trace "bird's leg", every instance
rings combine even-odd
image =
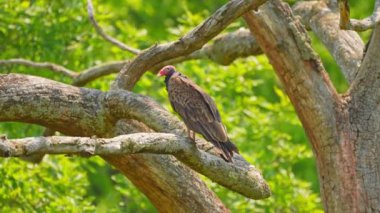
[[[188,136],[194,143],[195,141],[195,132],[191,130],[188,128],[187,129]]]

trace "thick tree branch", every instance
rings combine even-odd
[[[199,151],[190,140],[172,134],[158,133],[135,133],[137,134],[124,135],[113,138],[105,139],[78,137],[62,137],[58,136],[52,137],[40,137],[20,139],[7,140],[0,142],[0,156],[5,157],[22,157],[31,154],[77,154],[85,156],[94,155],[118,155],[142,153],[171,154],[184,163],[196,171],[225,186],[249,198],[256,199],[260,199],[268,197],[270,193],[268,188],[258,171],[252,166],[247,165],[244,161],[238,161],[234,163],[224,163],[221,159]]]
[[[353,31],[339,30],[339,14],[329,9],[325,3],[320,1],[301,1],[293,6],[293,10],[295,14],[300,15],[304,25],[313,31],[327,48],[341,69],[341,71],[349,83],[353,81],[356,75],[362,60],[364,45],[358,33]]]
[[[153,130],[175,133],[180,136],[184,136],[181,122],[174,118],[165,110],[149,98],[144,96],[125,91],[113,91],[106,93],[91,89],[79,88],[32,76],[11,74],[7,75],[0,75],[0,112],[6,112],[0,114],[0,121],[16,121],[36,123],[48,127],[52,127],[65,134],[91,136],[94,131],[100,135],[115,134],[114,124],[118,120],[124,118],[130,118],[138,120],[146,124]],[[235,164],[230,164],[218,157],[203,152],[199,152],[195,149],[185,148],[189,149],[177,153],[176,157],[192,168],[207,176],[212,180],[250,198],[263,198],[269,196],[269,189],[258,171],[248,164],[241,157],[235,156]],[[251,185],[242,185],[238,182],[243,180],[236,173],[244,174],[247,181],[251,181]],[[222,167],[232,169],[228,172],[223,172],[223,177],[215,174]],[[236,176],[233,182],[229,176],[233,174]]]
[[[380,0],[376,0],[375,2],[374,11],[372,15],[371,16],[364,19],[358,20],[354,19],[350,19],[350,10],[348,2],[348,0],[339,0],[340,16],[340,27],[341,29],[358,31],[365,31],[369,29],[373,29],[376,25],[380,24]]]
[[[132,62],[126,65],[120,73],[116,82],[113,86],[113,88],[126,89],[131,89],[145,72],[154,66],[162,62],[189,54],[200,48],[224,29],[233,21],[250,9],[256,9],[267,0],[234,0],[227,3],[219,9],[201,24],[184,36],[178,40],[170,43],[159,45],[155,45],[139,54]]]
[[[224,65],[228,65],[238,58],[245,57],[262,54],[262,50],[257,43],[255,38],[250,34],[249,30],[241,28],[237,31],[219,36],[211,43],[204,46],[199,50],[195,51],[188,55],[174,58],[157,64],[150,68],[153,72],[157,71],[165,65],[174,64],[189,60],[202,59],[208,59],[218,64]]]
[[[123,50],[129,51],[130,52],[134,54],[139,54],[141,51],[137,49],[133,48],[114,38],[105,33],[104,31],[99,25],[96,21],[94,12],[93,5],[91,0],[87,0],[88,6],[87,5],[88,14],[90,21],[96,30],[96,32],[106,40],[115,45]]]
[[[71,78],[75,78],[78,74],[75,72],[67,68],[63,67],[63,66],[48,62],[36,62],[25,59],[18,58],[16,59],[0,60],[0,66],[19,65],[20,65],[37,68],[41,68],[55,72],[66,76]]]

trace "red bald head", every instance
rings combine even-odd
[[[164,67],[158,72],[157,76],[168,76],[174,73],[175,71],[176,73],[176,71],[175,67],[171,65],[168,65]]]

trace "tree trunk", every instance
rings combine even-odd
[[[250,12],[245,15],[245,19],[252,33],[272,64],[278,76],[282,81],[288,95],[295,108],[308,136],[316,158],[320,182],[320,187],[322,198],[326,212],[380,212],[380,136],[379,132],[380,126],[380,61],[377,56],[380,49],[380,29],[378,25],[368,52],[348,93],[341,96],[334,89],[319,59],[311,48],[306,30],[298,20],[293,17],[290,7],[278,0],[269,1],[259,12]]]

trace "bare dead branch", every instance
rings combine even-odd
[[[16,59],[0,60],[0,66],[19,65],[27,66],[37,68],[42,68],[57,73],[62,74],[70,78],[75,78],[77,75],[77,73],[67,68],[63,67],[63,66],[48,62],[36,62],[25,59],[17,58]]]
[[[101,77],[105,76],[110,74],[119,72],[126,63],[128,63],[128,60],[124,61],[121,61],[109,62],[96,66],[89,68],[80,72],[78,76],[77,77],[73,79],[73,85],[78,86],[83,86],[89,82]]]
[[[141,51],[138,49],[133,48],[114,38],[105,33],[104,31],[97,22],[95,18],[95,14],[92,2],[91,0],[87,0],[88,6],[87,5],[88,14],[90,21],[96,30],[96,32],[106,40],[115,45],[123,50],[127,51],[134,54],[139,54]]]
[[[187,55],[201,48],[206,43],[218,34],[224,29],[233,21],[250,9],[256,9],[267,0],[233,0],[235,1],[230,1],[220,8],[201,24],[180,39],[176,41],[160,45],[155,45],[144,51],[122,69],[113,87],[113,88],[126,89],[131,89],[145,72],[161,62]]]
[[[330,52],[341,69],[341,71],[349,83],[353,81],[357,73],[362,60],[364,46],[363,42],[358,33],[354,31],[340,30],[339,27],[339,14],[329,8],[324,2],[316,1],[300,1],[293,6],[294,13],[300,16],[302,21],[305,26],[313,31]]]
[[[358,31],[365,31],[369,29],[373,29],[377,24],[380,24],[380,0],[376,0],[373,14],[369,17],[360,20],[354,19],[350,19],[350,14],[349,9],[348,0],[339,0],[340,16],[340,27],[341,29]]]
[[[203,151],[199,152],[185,140],[186,135],[181,128],[183,124],[150,98],[125,91],[102,92],[92,89],[80,88],[37,77],[14,74],[0,75],[0,121],[12,121],[31,122],[55,129],[65,134],[91,136],[94,128],[101,135],[114,134],[114,124],[118,119],[129,118],[141,121],[157,132],[164,131],[176,134],[172,140],[164,141],[154,136],[144,135],[135,139],[135,142],[126,142],[125,147],[129,147],[134,152],[146,152],[173,153],[181,161],[192,168],[207,176],[214,181],[250,198],[256,198],[269,196],[269,189],[257,170],[237,155],[234,158],[235,164],[228,163],[219,157],[214,156]],[[83,142],[87,140],[92,143],[98,140],[89,138],[82,140],[77,138],[73,141],[79,142],[73,148],[79,144],[83,144],[84,148],[90,145]],[[51,146],[59,144],[57,137],[51,137]],[[174,139],[182,142],[170,148]],[[99,139],[97,145],[105,143],[106,139]],[[23,154],[39,154],[30,150]],[[68,147],[64,146],[63,150],[70,151]],[[144,138],[149,140],[144,144]],[[159,152],[160,147],[164,149]],[[48,152],[53,152],[53,148]],[[231,171],[224,170],[223,167]],[[103,152],[98,154],[107,154]]]

